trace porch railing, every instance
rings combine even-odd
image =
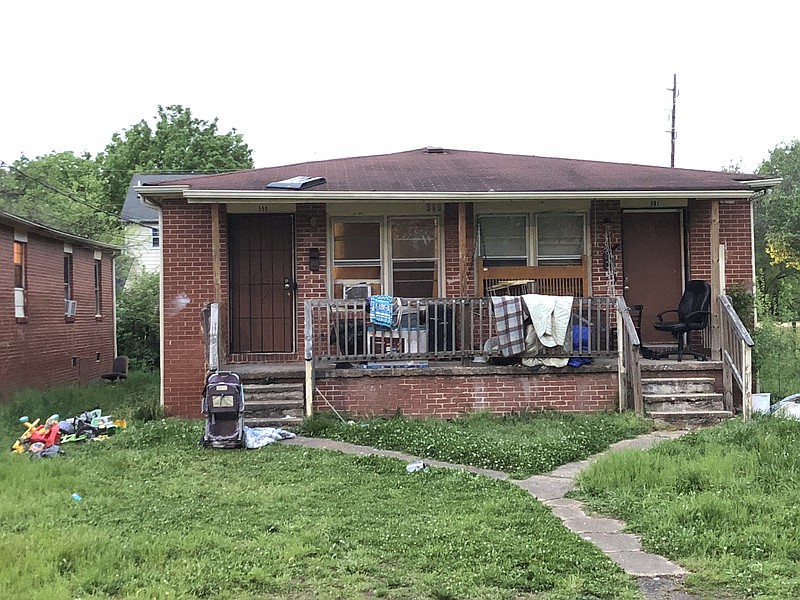
[[[733,410],[733,383],[735,382],[741,392],[742,400],[742,412],[744,420],[749,420],[751,416],[752,388],[752,353],[753,341],[746,328],[740,319],[727,296],[719,295],[721,331],[721,348],[723,367],[724,402],[726,410]]]
[[[620,350],[618,354],[618,364],[620,411],[633,407],[637,415],[644,416],[643,394],[642,387],[640,361],[640,349],[641,343],[629,309],[623,297],[617,297],[617,317],[622,326],[618,328],[618,343]]]
[[[495,317],[488,297],[456,297],[444,298],[400,299],[400,304],[394,314],[392,327],[382,327],[371,323],[367,300],[322,299],[306,301],[305,355],[307,360],[341,362],[364,362],[384,360],[441,360],[486,359],[499,356]],[[543,349],[536,356],[548,357],[597,356],[615,356],[617,352],[617,299],[604,297],[580,298],[573,299],[572,311],[567,338],[563,346]],[[575,344],[574,335],[581,338]]]

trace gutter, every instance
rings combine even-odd
[[[180,198],[197,204],[237,202],[250,203],[290,202],[299,204],[312,203],[341,203],[358,201],[389,202],[466,202],[524,200],[626,199],[748,199],[754,194],[751,189],[735,190],[689,190],[649,191],[633,190],[611,191],[555,191],[419,192],[354,191],[284,190],[194,190],[186,186],[138,186],[134,189],[140,194],[148,205],[157,206],[161,198]]]
[[[755,190],[763,190],[775,187],[783,182],[783,178],[777,177],[776,178],[764,179],[759,180],[741,181],[742,184]]]

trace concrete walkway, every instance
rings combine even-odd
[[[639,585],[646,598],[659,599],[688,600],[692,597],[682,591],[679,581],[686,572],[683,568],[661,556],[644,552],[636,535],[621,532],[625,524],[615,519],[586,515],[580,501],[564,497],[575,487],[575,479],[582,470],[608,453],[626,449],[646,449],[666,439],[676,439],[688,431],[658,431],[613,444],[608,450],[584,460],[565,464],[546,474],[533,476],[524,480],[512,480],[507,473],[464,465],[426,459],[395,451],[371,448],[328,439],[299,437],[281,443],[336,451],[363,456],[372,455],[391,457],[408,462],[422,460],[428,465],[447,468],[461,469],[495,479],[508,481],[520,487],[551,508],[554,515],[560,518],[566,527],[597,546],[626,572],[639,579]]]

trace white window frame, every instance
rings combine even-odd
[[[333,277],[334,267],[341,266],[351,266],[346,263],[358,266],[357,261],[339,261],[335,260],[334,239],[334,224],[339,223],[379,223],[380,233],[380,264],[381,276],[380,281],[367,279],[365,283],[373,283],[380,284],[383,293],[390,295],[394,294],[393,285],[393,266],[391,230],[392,222],[396,220],[417,219],[432,219],[435,225],[437,238],[436,243],[438,257],[434,258],[436,265],[437,282],[436,297],[441,297],[443,288],[444,246],[442,218],[441,214],[409,214],[407,215],[388,215],[368,217],[333,217],[329,218],[328,237],[329,256],[328,273],[328,294],[333,297],[335,285],[344,283],[350,285],[361,282],[349,278],[337,280]],[[416,260],[414,259],[396,259],[400,260]]]
[[[554,264],[547,262],[540,264],[538,250],[538,217],[548,215],[576,215],[582,217],[582,224],[583,240],[581,257],[586,256],[590,234],[587,228],[588,220],[586,212],[582,211],[548,211],[544,212],[538,211],[500,212],[484,212],[476,215],[476,223],[480,224],[481,219],[487,217],[513,217],[526,216],[526,234],[527,266],[565,266],[562,264]],[[479,226],[476,237],[476,252],[478,256],[483,256],[482,239],[482,233]]]
[[[15,276],[14,299],[14,306],[15,318],[26,318],[27,314],[26,310],[27,292],[27,234],[14,231],[14,243],[12,249],[12,263],[16,271],[16,264],[13,251],[19,243],[21,258],[21,287],[16,286],[16,278]]]
[[[532,228],[535,234],[534,237],[535,242],[533,256],[535,260],[535,264],[542,266],[559,266],[580,264],[582,257],[586,255],[587,239],[586,217],[584,213],[572,212],[565,211],[563,212],[556,212],[536,213],[534,216],[534,227]],[[577,257],[574,255],[564,255],[560,258],[565,261],[558,263],[551,261],[542,262],[539,250],[539,233],[540,229],[539,220],[542,217],[555,215],[562,216],[581,216],[582,245],[581,252]],[[572,262],[566,262],[571,260]]]

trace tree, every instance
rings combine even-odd
[[[117,337],[119,354],[128,356],[133,370],[146,370],[158,368],[160,351],[159,316],[159,274],[146,272],[138,276],[118,294],[117,305]]]
[[[754,209],[754,220],[757,274],[762,295],[762,307],[775,318],[782,319],[796,318],[800,313],[800,141],[796,140],[790,144],[778,146],[770,152],[769,158],[759,168],[758,173],[765,176],[780,177],[784,180],[773,192],[757,199]]]
[[[71,152],[54,152],[34,159],[21,158],[0,171],[0,208],[12,214],[77,235],[109,242],[119,242],[119,232],[118,211],[107,202],[104,183],[101,179],[96,163],[89,154],[76,155]]]
[[[233,131],[223,134],[218,132],[217,119],[210,121],[194,118],[189,109],[179,105],[159,106],[154,129],[147,121],[143,120],[120,133],[115,133],[103,153],[97,156],[102,175],[107,183],[106,190],[108,198],[117,205],[117,212],[121,209],[131,177],[135,173],[163,172],[210,173],[253,168],[252,152],[244,141],[242,135]]]

